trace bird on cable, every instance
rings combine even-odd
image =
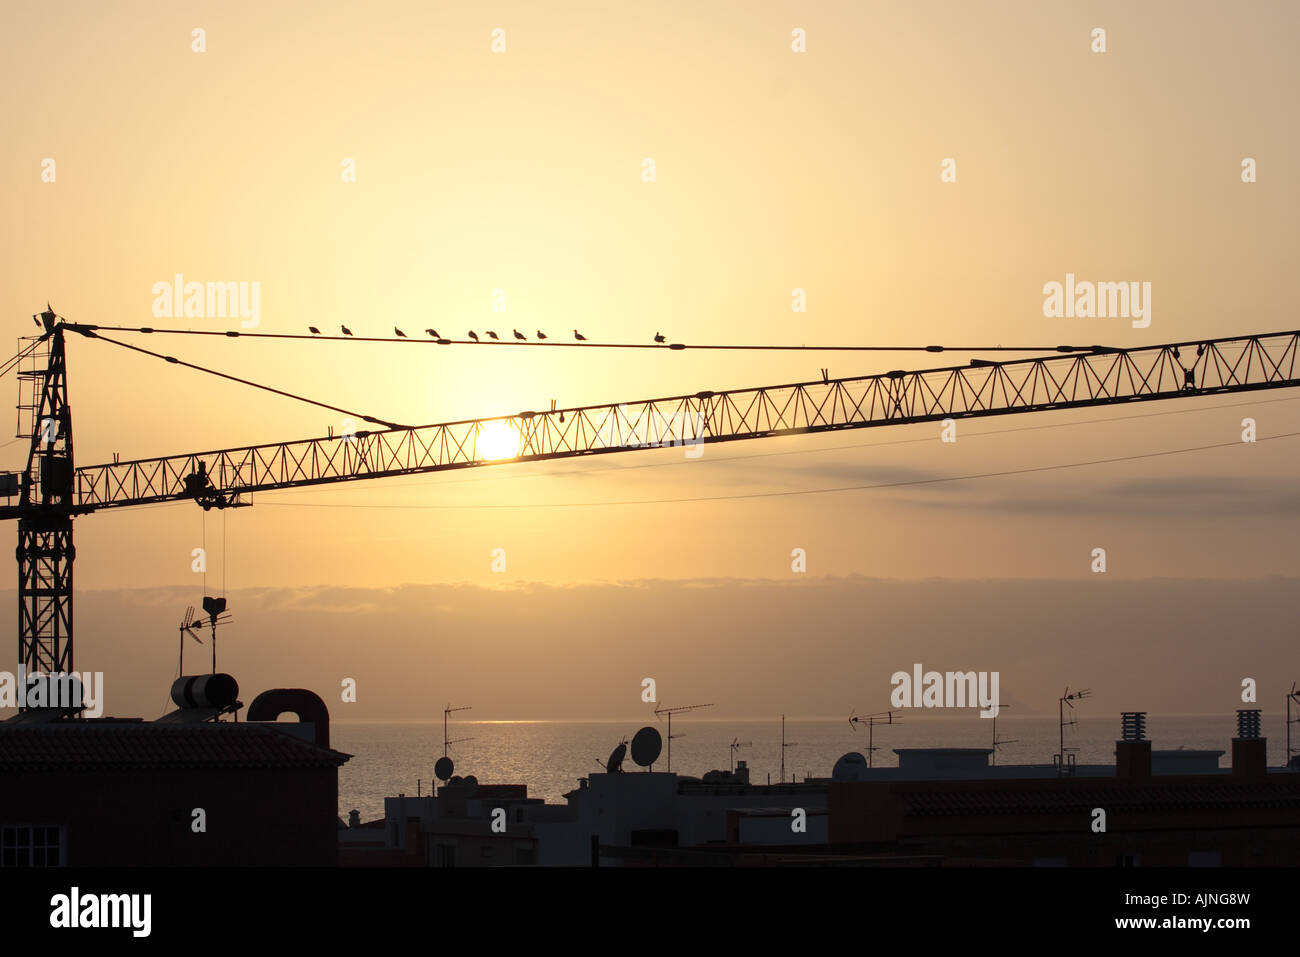
[[[407,338],[406,334],[396,327],[394,327],[394,331],[397,337]]]
[[[475,331],[469,331],[468,336],[476,342],[478,342],[479,338]]]
[[[353,334],[345,325],[341,327],[342,334],[348,336],[352,336]]]
[[[537,332],[537,338],[540,340],[544,340],[548,338],[546,334],[539,330]]]
[[[575,339],[579,341],[586,341],[586,337],[579,332],[575,328],[574,333]]]
[[[487,330],[486,333],[488,336],[494,340],[499,340],[499,336],[494,332],[490,330]]]
[[[435,339],[439,339],[442,338],[438,332],[431,328],[424,330],[428,335]]]
[[[513,332],[515,339],[520,340],[526,340],[526,336],[515,329]]]
[[[309,326],[309,332],[313,335],[321,335],[320,331],[317,327],[313,326]]]
[[[667,340],[663,335],[657,332],[654,337],[654,341],[657,343],[663,343]]]

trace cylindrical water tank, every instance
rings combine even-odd
[[[196,676],[182,676],[174,682],[171,691],[172,701],[180,708],[222,708],[234,704],[238,697],[238,684],[232,675],[221,673]]]

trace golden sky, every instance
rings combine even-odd
[[[3,230],[0,234],[0,311],[16,339],[47,300],[72,322],[235,330],[237,319],[155,320],[153,284],[173,278],[260,283],[260,332],[352,329],[359,335],[526,331],[603,340],[824,344],[1152,343],[1294,328],[1300,299],[1295,282],[1300,7],[1292,3],[671,3],[7,3],[0,10]],[[1090,550],[1107,547],[1112,579],[1299,576],[1295,439],[1093,468],[892,490],[696,502],[721,495],[879,483],[1046,465],[1232,441],[1249,415],[1264,436],[1300,431],[1299,396],[1278,393],[1150,404],[1141,410],[1058,412],[963,423],[957,444],[941,445],[934,424],[709,447],[695,462],[668,450],[268,494],[224,517],[185,504],[110,512],[77,520],[77,585],[91,590],[193,585],[191,549],[209,547],[208,593],[220,588],[223,530],[227,587],[570,584],[647,579],[789,579],[791,549],[806,548],[809,575],[902,579],[1058,579],[1091,588]],[[509,349],[122,335],[122,339],[344,407],[411,423],[804,380],[937,364],[934,356]],[[320,436],[342,417],[72,336],[68,359],[79,464]],[[1042,286],[1065,277],[1152,283],[1152,322],[1044,318]],[[21,467],[20,441],[0,449],[0,466]],[[792,289],[807,290],[807,313],[791,312]],[[1258,182],[1242,183],[1244,157],[1257,161]],[[506,549],[507,572],[491,571],[492,549]],[[1095,27],[1106,29],[1107,52],[1091,51]],[[944,158],[956,160],[956,182],[940,181]],[[792,52],[793,30],[806,31],[806,53]]]

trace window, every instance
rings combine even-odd
[[[444,867],[455,867],[455,846],[442,844],[437,846],[437,866]]]
[[[1195,867],[1217,867],[1222,866],[1221,852],[1217,851],[1193,851],[1188,853],[1188,866]]]
[[[1115,867],[1137,867],[1140,863],[1140,855],[1127,854],[1125,855],[1117,855],[1115,861]]]
[[[0,867],[57,867],[63,864],[63,851],[62,828],[55,826],[4,826],[0,835]]]

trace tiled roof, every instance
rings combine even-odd
[[[894,793],[907,805],[907,816],[930,816],[988,814],[1053,814],[1099,807],[1145,811],[1222,810],[1231,809],[1300,808],[1300,779],[1287,775],[1286,779],[1246,781],[1220,778],[1198,783],[1185,782],[1133,787],[1117,787],[1110,783],[1061,788],[970,789],[912,790]]]
[[[166,769],[279,767],[338,767],[351,757],[280,732],[265,724],[228,722],[175,725],[125,721],[72,721],[43,725],[0,725],[0,771]]]

